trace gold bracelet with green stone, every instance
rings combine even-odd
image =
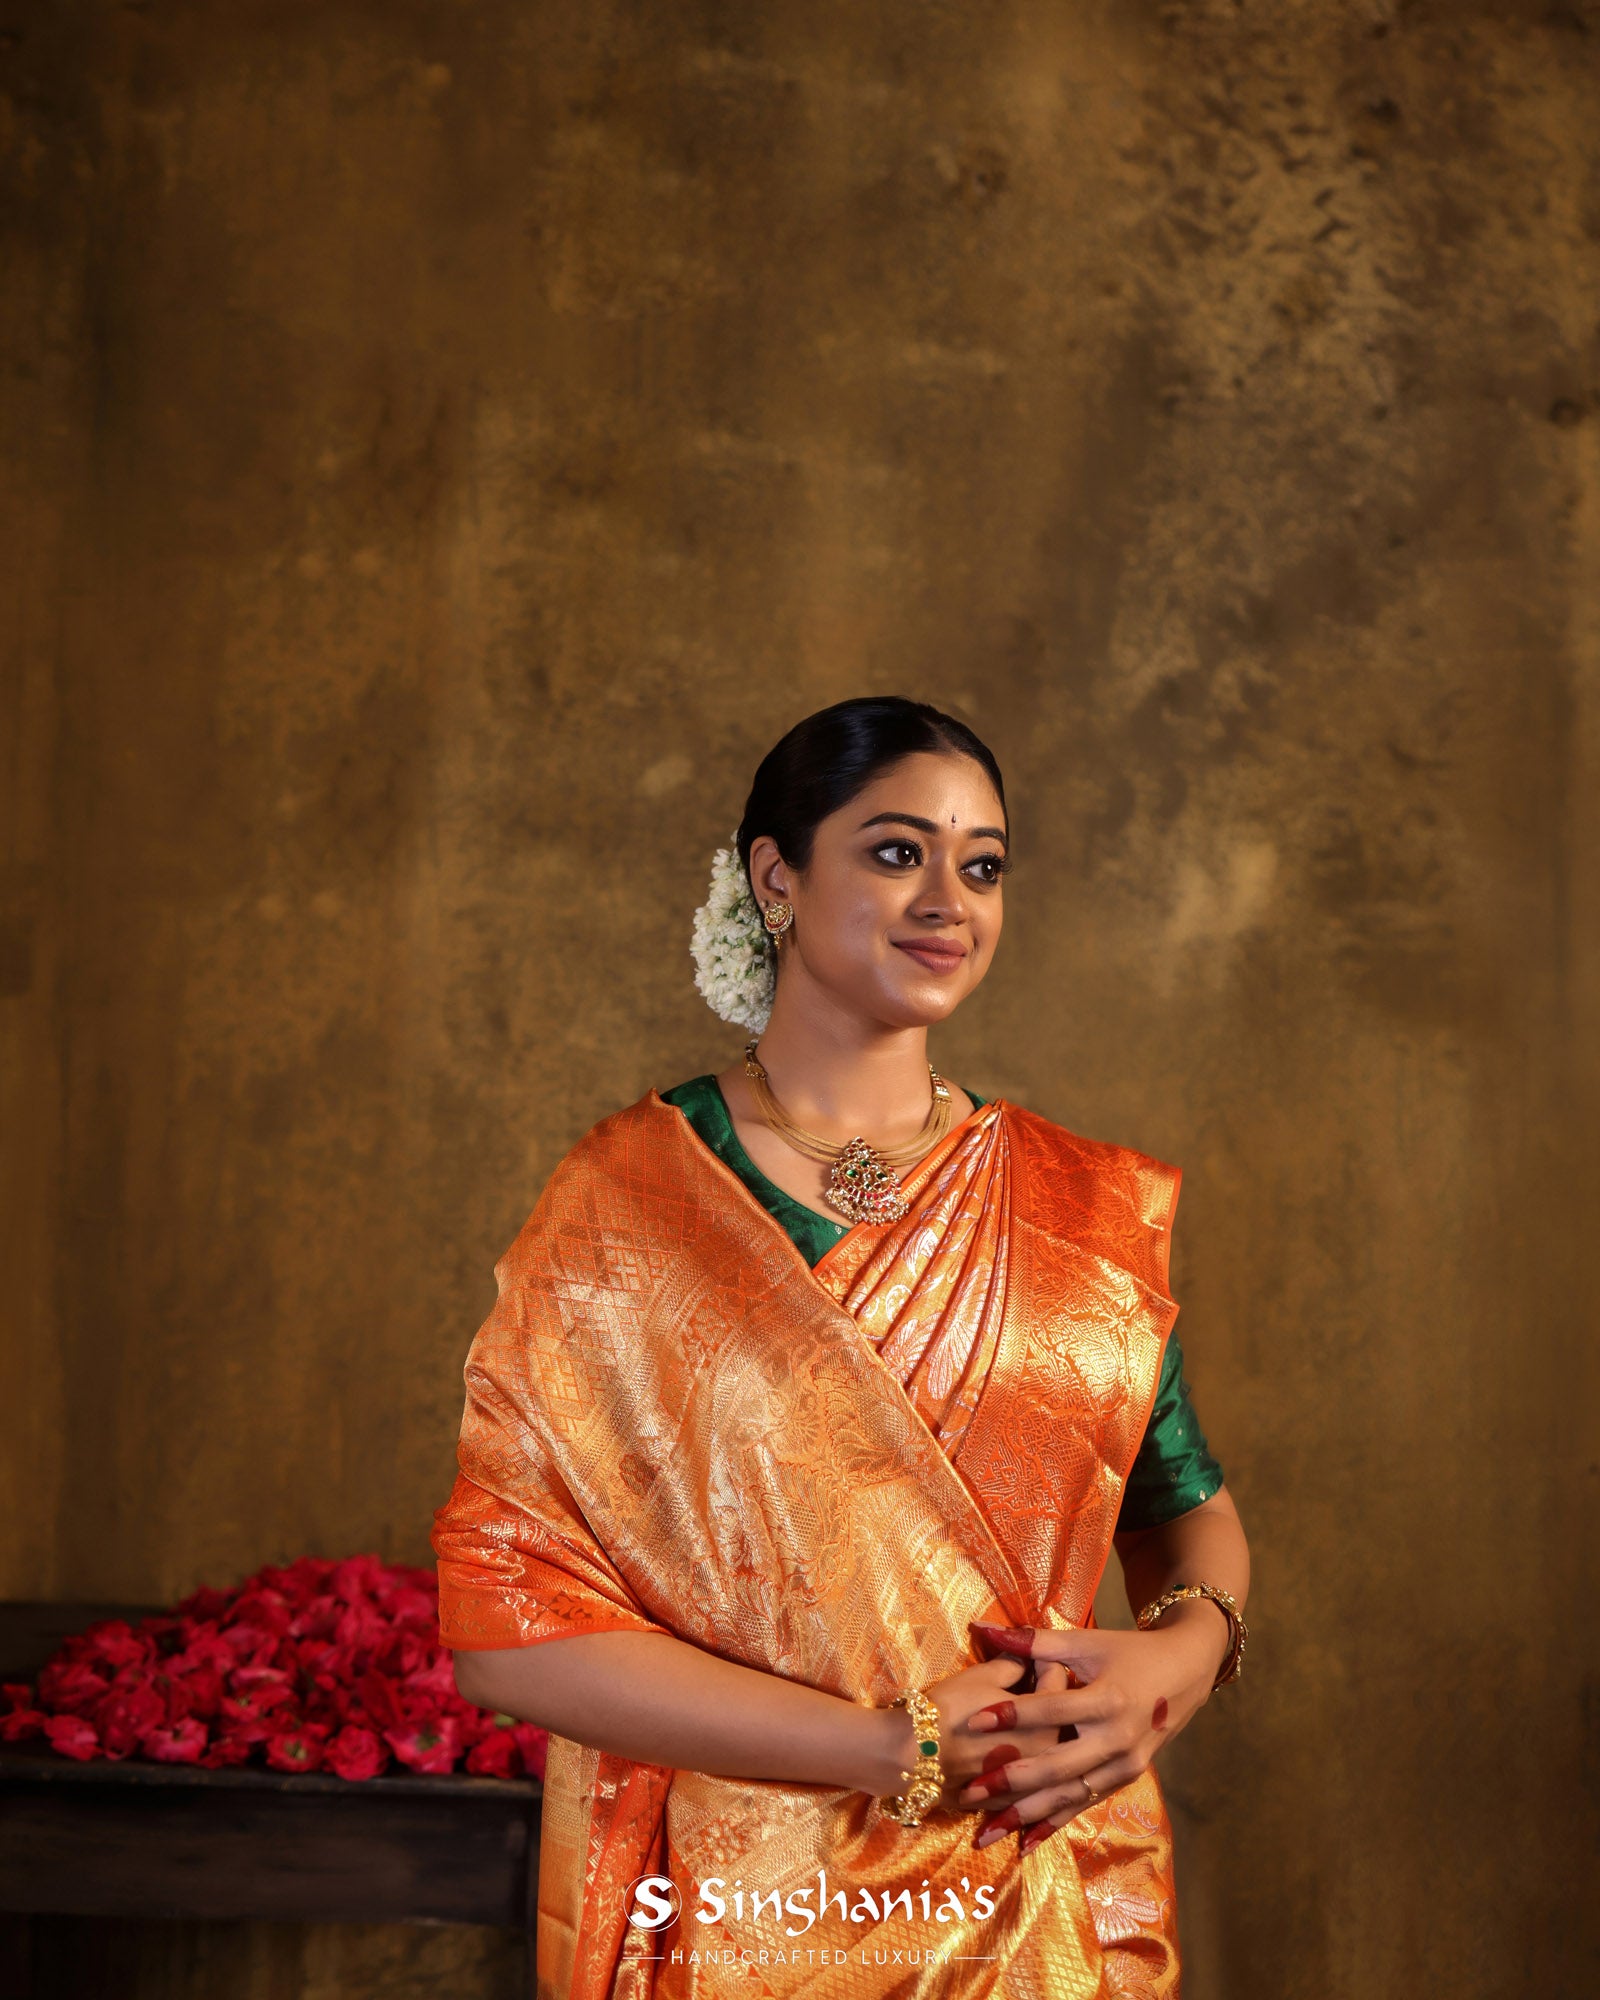
[[[895,1697],[890,1706],[906,1707],[918,1737],[918,1759],[914,1769],[901,1771],[902,1778],[909,1781],[904,1793],[880,1800],[882,1812],[904,1826],[915,1829],[942,1794],[945,1780],[940,1759],[939,1716],[934,1703],[921,1691],[909,1690]]]

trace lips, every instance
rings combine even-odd
[[[966,948],[950,941],[931,939],[895,941],[896,946],[929,970],[943,972],[954,970],[967,956]]]

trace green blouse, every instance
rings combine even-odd
[[[1146,1430],[1125,1488],[1117,1524],[1118,1533],[1158,1526],[1192,1509],[1222,1488],[1223,1471],[1209,1450],[1182,1374],[1183,1354],[1175,1332],[1168,1336],[1157,1390]],[[787,1232],[809,1264],[814,1265],[848,1229],[795,1199],[765,1176],[740,1142],[716,1077],[706,1073],[659,1094],[680,1110],[703,1141],[724,1161]],[[973,1096],[974,1107],[986,1101]]]

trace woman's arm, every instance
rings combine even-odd
[[[845,1787],[879,1796],[901,1790],[901,1771],[916,1762],[915,1731],[904,1709],[868,1707],[792,1681],[730,1662],[666,1633],[608,1632],[569,1636],[515,1649],[456,1652],[456,1685],[466,1700],[534,1723],[571,1739],[636,1760],[723,1776],[753,1776]]]
[[[1162,1525],[1116,1536],[1114,1545],[1122,1566],[1129,1607],[1136,1613],[1171,1588],[1187,1583],[1208,1582],[1227,1590],[1243,1609],[1250,1583],[1249,1550],[1232,1496],[1223,1488],[1198,1506]],[[1187,1628],[1199,1656],[1211,1653],[1213,1674],[1225,1656],[1230,1629],[1225,1614],[1209,1600],[1199,1599],[1178,1604],[1161,1616],[1158,1629],[1169,1634]]]
[[[607,1632],[567,1636],[513,1649],[456,1651],[456,1683],[465,1700],[525,1719],[575,1741],[643,1762],[731,1777],[753,1777],[836,1786],[881,1797],[903,1790],[903,1772],[917,1763],[916,1733],[904,1708],[865,1706],[765,1671],[743,1667],[665,1633]],[[956,1733],[969,1714],[1004,1693],[1022,1671],[1017,1662],[998,1658],[967,1667],[928,1689],[950,1738],[941,1757],[947,1777],[946,1804],[994,1749],[994,1738]],[[1004,1739],[1015,1750],[1042,1748],[1055,1734],[1041,1730]]]

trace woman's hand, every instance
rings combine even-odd
[[[1102,1795],[1136,1779],[1206,1702],[1230,1641],[1226,1616],[1206,1599],[1178,1604],[1149,1632],[975,1627],[988,1643],[1034,1660],[1039,1691],[973,1707],[940,1745],[945,1769],[970,1767],[966,1745],[1001,1731],[1003,1743],[1028,1743],[1026,1751],[957,1790],[956,1805],[972,1808],[1004,1807],[992,1813],[973,1843],[980,1847],[1008,1831],[1023,1830],[1023,1853],[1088,1807],[1092,1793]]]
[[[946,1781],[938,1803],[943,1808],[960,1809],[957,1795],[969,1782],[1012,1761],[1041,1754],[1057,1743],[1057,1730],[1046,1723],[973,1733],[963,1726],[975,1712],[992,1707],[1010,1689],[1030,1678],[1024,1661],[1003,1655],[978,1663],[924,1689],[939,1713],[940,1762]],[[895,1741],[900,1768],[913,1769],[917,1760],[916,1735],[904,1710],[895,1710],[896,1721],[903,1725]],[[896,1780],[885,1789],[897,1793],[904,1787]],[[1066,1686],[1065,1670],[1057,1668],[1061,1688]]]

